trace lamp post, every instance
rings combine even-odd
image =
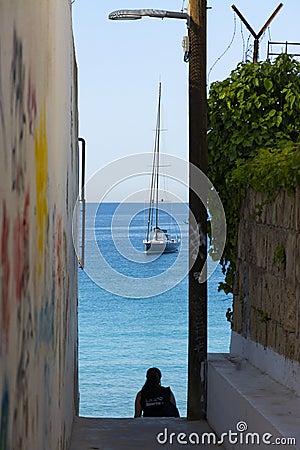
[[[189,334],[188,367],[188,390],[187,417],[191,420],[204,419],[206,415],[206,373],[207,351],[207,281],[200,283],[196,275],[202,272],[206,260],[207,250],[207,215],[205,207],[194,191],[197,182],[194,171],[190,171],[189,180],[189,210],[194,219],[189,221],[189,263],[192,268],[189,273]],[[186,19],[188,23],[189,35],[189,162],[206,174],[207,168],[207,146],[206,142],[207,132],[206,79],[206,11],[207,7],[206,0],[190,0],[189,13],[148,9],[134,10],[118,10],[109,14],[109,20],[137,20],[143,17]],[[195,256],[195,249],[191,237],[199,232],[200,238],[200,244]],[[198,226],[198,230],[191,229],[195,219]]]
[[[111,20],[137,20],[143,17],[150,17],[159,18],[163,19],[164,18],[187,19],[188,17],[187,13],[174,11],[159,10],[153,9],[141,9],[139,10],[118,10],[110,13],[108,17]]]

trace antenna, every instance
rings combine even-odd
[[[258,34],[255,33],[253,29],[243,16],[236,6],[232,4],[232,9],[233,9],[248,29],[254,38],[254,45],[253,62],[257,62],[258,60],[259,40],[262,35],[266,29],[268,27],[279,11],[283,6],[283,3],[280,3],[279,5],[264,25],[261,29]]]

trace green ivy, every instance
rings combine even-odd
[[[257,191],[263,192],[272,198],[273,194],[280,188],[285,188],[290,192],[300,185],[300,157],[299,144],[291,142],[287,142],[276,148],[272,148],[260,149],[259,153],[251,160],[240,160],[236,161],[236,168],[232,169],[231,180],[235,186],[243,192],[249,187],[253,188]]]
[[[254,308],[257,312],[259,314],[259,318],[260,322],[266,324],[270,319],[270,318],[267,313],[267,312],[264,311],[258,308]]]
[[[289,55],[282,54],[274,62],[242,63],[232,72],[229,78],[211,85],[208,102],[209,121],[208,144],[209,159],[208,168],[208,176],[218,191],[225,210],[227,225],[227,241],[221,262],[225,275],[225,282],[220,284],[219,289],[232,293],[232,285],[235,272],[235,264],[237,252],[237,234],[241,201],[250,187],[266,194],[271,199],[280,187],[291,191],[300,184],[300,63]]]
[[[274,264],[280,264],[284,266],[285,268],[286,264],[286,257],[285,248],[282,246],[277,246],[275,250],[274,257],[273,262],[274,260]]]

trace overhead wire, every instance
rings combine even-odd
[[[236,13],[234,13],[234,17],[233,34],[231,40],[229,44],[222,54],[221,54],[213,64],[210,69],[208,73],[207,82],[209,85],[209,81],[210,75],[212,71],[216,65],[223,57],[228,51],[231,47],[233,43],[234,39],[236,35]]]
[[[272,40],[271,35],[271,29],[269,25],[268,30],[269,41],[271,44]],[[270,49],[271,53],[273,52],[272,45],[270,45]],[[268,46],[268,51],[269,49],[269,44]]]
[[[253,47],[253,46],[254,45],[250,44],[250,40],[252,36],[249,32],[249,34],[247,40],[246,50],[245,55],[245,61],[247,62],[249,57],[249,53],[250,53]]]
[[[243,30],[243,23],[244,22],[240,21],[241,23],[241,29],[242,45],[243,49],[242,54],[242,60],[244,63],[246,54],[245,51],[245,40]]]

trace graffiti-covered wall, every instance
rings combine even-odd
[[[77,378],[77,268],[72,242],[72,214],[78,190],[76,69],[73,44],[70,0],[0,0],[0,264],[0,449],[47,450],[67,449],[76,408]]]

